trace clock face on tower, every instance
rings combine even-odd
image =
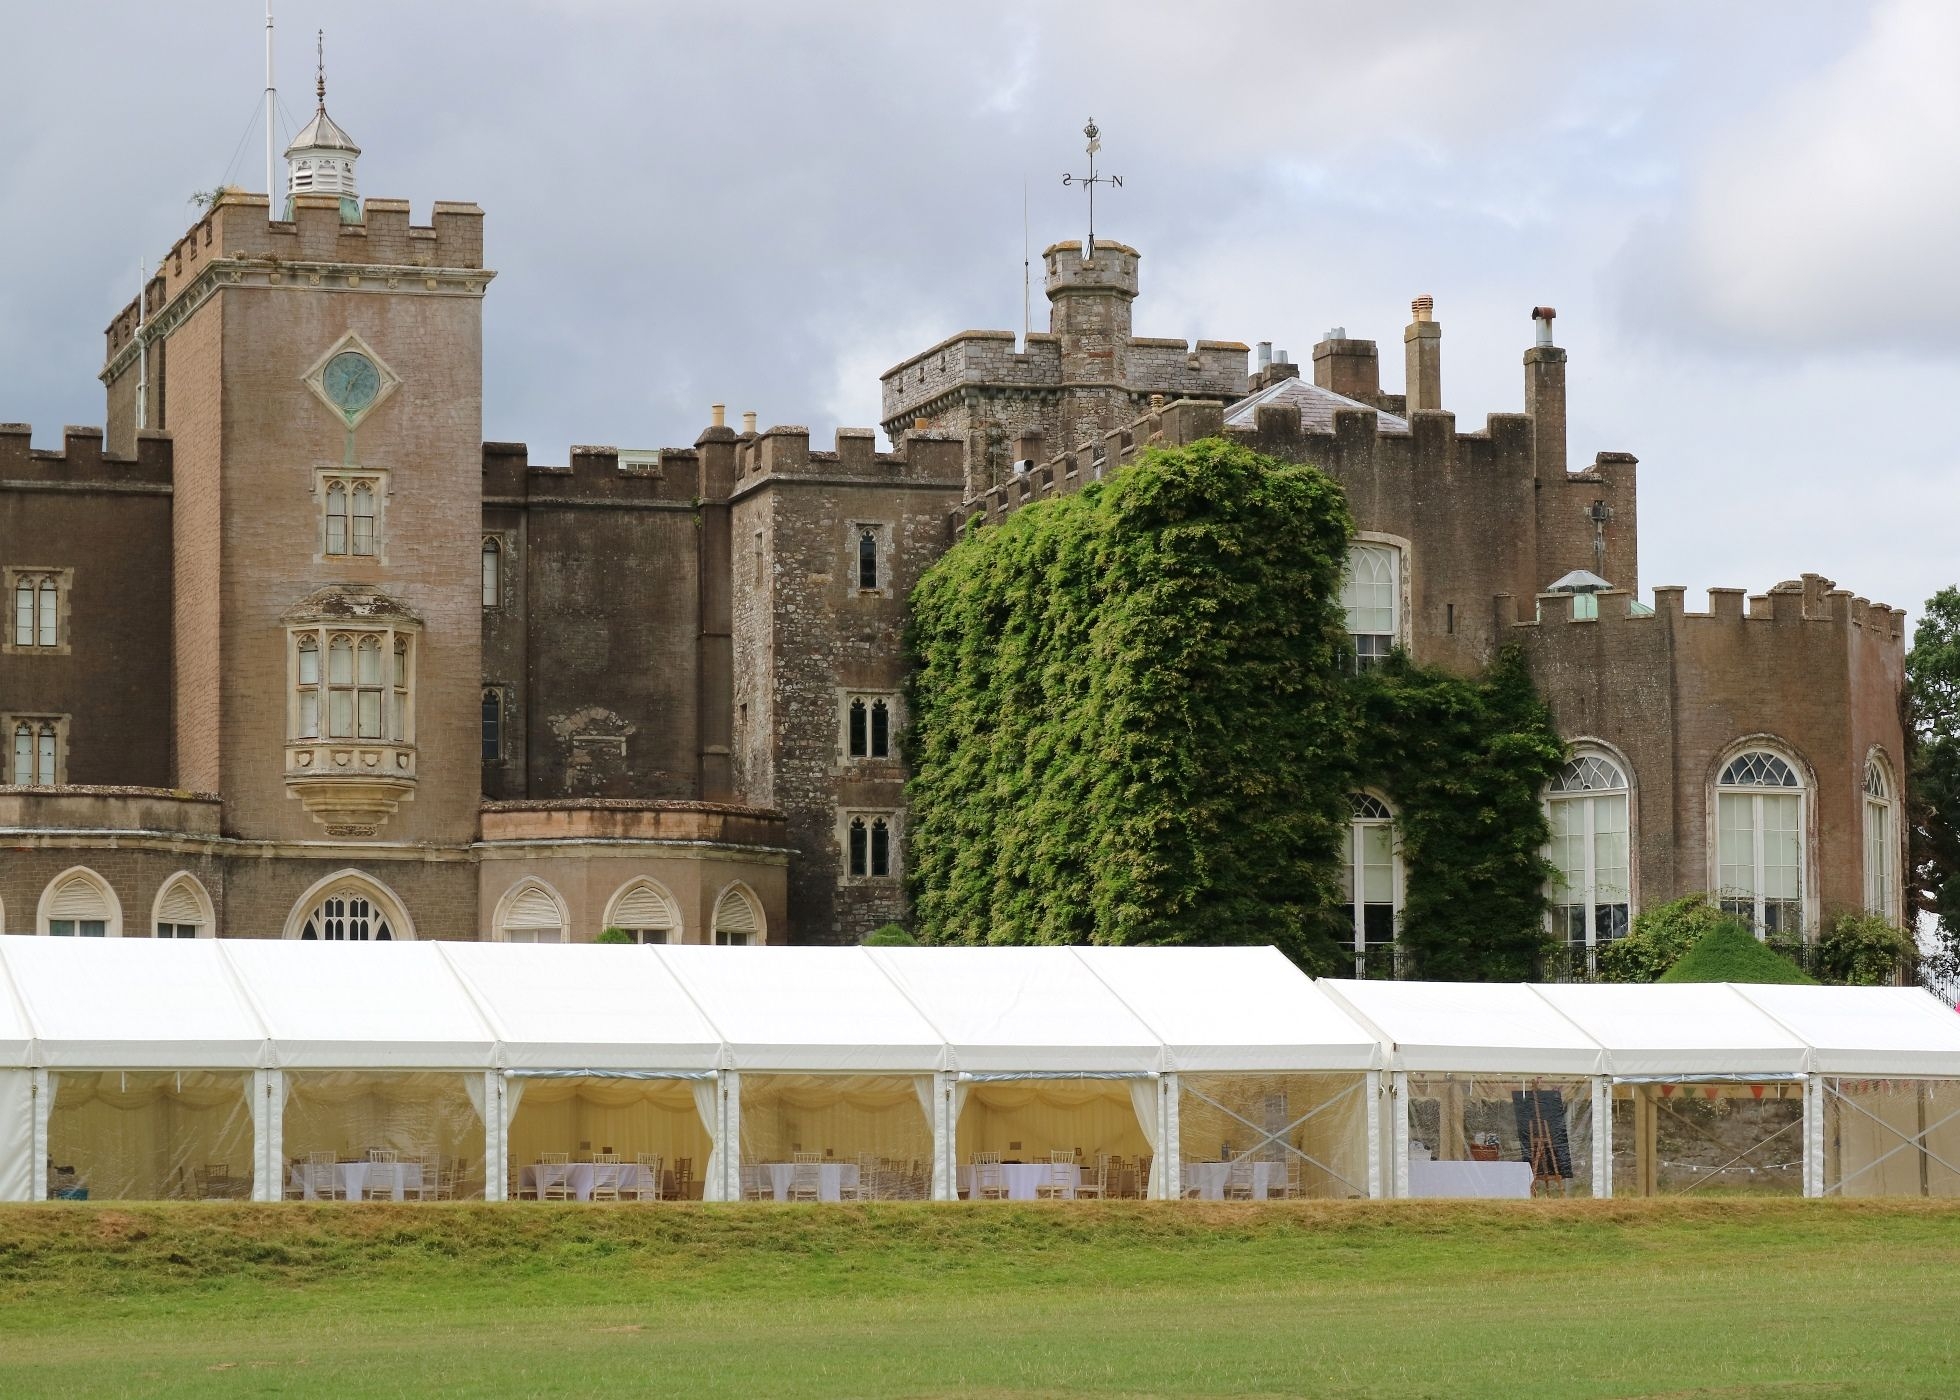
[[[347,350],[334,355],[327,363],[321,375],[321,387],[329,401],[349,420],[357,418],[374,403],[381,389],[381,375],[373,361],[359,351]]]

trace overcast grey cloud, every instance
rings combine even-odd
[[[814,429],[876,421],[880,370],[959,328],[1020,326],[1023,182],[1036,248],[1082,231],[1081,201],[1059,185],[1093,112],[1123,186],[1099,207],[1099,230],[1144,250],[1138,333],[1275,341],[1301,357],[1329,325],[1382,340],[1388,386],[1399,386],[1399,333],[1413,294],[1433,293],[1445,330],[1444,397],[1464,428],[1520,406],[1529,306],[1554,303],[1571,361],[1572,457],[1627,450],[1641,457],[1642,582],[1764,587],[1806,568],[1908,607],[1960,575],[1943,527],[1960,513],[1960,474],[1939,414],[1955,397],[1960,286],[1949,251],[1960,219],[1960,8],[1937,0],[1580,6],[1563,3],[1232,6],[1149,3],[990,6],[278,0],[283,137],[310,113],[314,28],[328,28],[329,107],[361,144],[364,194],[482,203],[496,280],[486,307],[486,431],[556,462],[575,441],[651,446],[692,441],[714,400]],[[100,329],[190,218],[189,194],[220,182],[262,185],[260,0],[79,0],[56,6],[1,0],[10,81],[0,125],[0,418],[30,420],[47,446],[65,422],[100,422]]]

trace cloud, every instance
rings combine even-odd
[[[1945,0],[1891,0],[1873,13],[1866,33],[1837,60],[1790,83],[1775,99],[1730,127],[1711,132],[1677,212],[1647,224],[1631,242],[1618,274],[1630,321],[1726,351],[1841,353],[1862,340],[1930,347],[1950,355],[1960,308],[1960,280],[1953,271],[1955,233],[1960,229],[1960,84],[1954,81],[1951,58],[1960,51],[1960,8]]]

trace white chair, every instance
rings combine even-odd
[[[793,1161],[787,1199],[793,1202],[804,1201],[820,1201],[822,1197],[822,1159],[813,1153],[795,1153]]]
[[[621,1184],[623,1169],[615,1154],[602,1154],[594,1160],[592,1168],[592,1182],[588,1199],[594,1201],[607,1201],[618,1202],[621,1198]]]
[[[1255,1198],[1256,1186],[1256,1164],[1250,1157],[1242,1156],[1230,1160],[1223,1194],[1225,1200],[1240,1200],[1249,1201]]]
[[[1053,1150],[1050,1154],[1049,1169],[1045,1180],[1037,1184],[1036,1193],[1038,1199],[1075,1199],[1079,1176],[1074,1152],[1065,1150]]]
[[[628,1186],[623,1188],[622,1194],[630,1199],[642,1201],[663,1199],[663,1157],[657,1154],[640,1153],[636,1155],[635,1163],[637,1170]]]
[[[540,1153],[534,1171],[538,1199],[545,1201],[568,1201],[576,1199],[576,1192],[572,1184],[569,1153]]]
[[[302,1176],[302,1197],[326,1200],[346,1200],[347,1194],[335,1154],[331,1152],[312,1152],[300,1169]]]
[[[1074,1193],[1077,1198],[1088,1197],[1103,1199],[1108,1195],[1112,1161],[1110,1154],[1099,1154],[1093,1171],[1085,1175],[1075,1184]]]
[[[746,1200],[775,1200],[773,1176],[768,1167],[761,1165],[745,1165],[740,1168],[740,1179],[742,1198]]]

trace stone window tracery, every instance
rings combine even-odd
[[[1863,782],[1864,900],[1866,911],[1891,920],[1897,920],[1897,831],[1891,783],[1883,761],[1875,753],[1867,760]]]
[[[1363,670],[1381,663],[1401,641],[1401,550],[1381,543],[1356,542],[1350,546],[1346,570],[1340,594],[1347,630],[1353,641],[1356,670]]]
[[[1351,793],[1349,835],[1342,869],[1344,902],[1350,914],[1356,978],[1391,978],[1394,974],[1394,943],[1402,905],[1403,878],[1399,845],[1395,838],[1393,809],[1373,793]]]
[[[388,629],[358,631],[324,626],[293,633],[293,672],[294,702],[292,732],[294,739],[370,740],[406,743],[411,732],[413,707],[409,639]],[[321,651],[325,652],[324,679],[321,666]]]
[[[848,876],[855,879],[883,879],[895,875],[894,818],[891,814],[861,813],[849,816],[846,827],[846,868]]]
[[[66,593],[71,571],[64,569],[10,569],[5,573],[10,615],[4,634],[7,649],[12,651],[62,653],[67,651],[66,620]]]
[[[67,716],[8,716],[0,725],[7,738],[8,764],[5,781],[18,786],[59,786],[66,782],[65,768]]]
[[[846,755],[852,759],[888,759],[892,757],[892,713],[894,702],[890,696],[875,694],[855,694],[848,697],[846,708]]]
[[[385,497],[385,473],[378,471],[359,472],[336,470],[319,474],[317,489],[323,504],[322,555],[328,558],[374,558],[382,552],[382,521]]]

